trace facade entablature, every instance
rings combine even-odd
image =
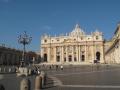
[[[82,30],[84,29],[80,29],[82,28],[77,24],[73,30],[73,31],[68,34],[60,36],[56,36],[58,37],[54,36],[54,37],[46,34],[41,37],[41,44],[45,44],[56,43],[60,44],[59,43],[71,42],[75,42],[90,41],[103,41],[103,34],[97,30],[89,35],[85,34],[86,33]]]
[[[57,43],[70,42],[76,42],[89,41],[102,41],[104,40],[100,37],[92,37],[88,36],[88,38],[86,35],[86,37],[72,38],[71,37],[65,38],[50,38],[52,39],[49,38],[41,40],[41,44],[46,44],[53,43]]]
[[[82,41],[84,42],[74,42],[76,43],[71,42],[59,43],[47,44],[41,44],[41,47],[50,47],[63,46],[67,46],[71,45],[73,46],[76,45],[76,46],[80,45],[78,46],[83,45],[103,45],[103,42],[99,41],[101,42],[91,42],[93,41],[86,42]]]

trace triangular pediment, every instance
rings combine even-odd
[[[83,30],[82,30],[78,24],[76,24],[75,28],[73,30],[69,35],[73,37],[79,37],[85,34]]]

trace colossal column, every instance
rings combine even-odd
[[[61,63],[65,62],[64,61],[64,53],[63,46],[61,46]]]
[[[72,62],[74,62],[74,56],[75,58],[74,53],[74,49],[72,44],[71,49],[72,47]]]
[[[87,48],[87,44],[86,42],[85,49],[85,61],[83,62],[87,62],[87,51],[88,53]]]
[[[79,62],[79,58],[78,53],[79,50],[77,45],[74,47],[77,49],[75,49],[77,62]]]
[[[94,47],[95,49],[94,44],[91,46],[92,50],[91,48],[92,52],[91,50],[92,59],[91,62],[94,63],[95,58],[94,51]]]
[[[52,62],[56,63],[56,45],[54,48],[54,61]]]
[[[44,52],[43,50],[44,50],[43,46],[41,49],[41,55],[42,59],[44,58],[44,54],[43,56]],[[42,60],[42,61],[43,61],[43,60]]]
[[[50,47],[47,48],[47,53],[48,57],[47,60],[49,64],[51,60],[50,61],[51,57]]]
[[[104,63],[104,48],[102,44],[101,46],[101,51],[100,49],[101,53],[101,56],[100,54],[101,61],[99,62]]]
[[[68,46],[66,46],[66,63],[68,63]]]
[[[81,46],[79,44],[78,49],[78,62],[81,62]]]

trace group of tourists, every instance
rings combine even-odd
[[[60,70],[58,69],[63,70],[63,65],[50,65],[49,67],[50,71],[52,69]]]

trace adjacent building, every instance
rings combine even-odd
[[[107,45],[108,48],[105,53],[105,57],[106,63],[113,64],[119,64],[120,62],[120,24],[118,24],[116,29],[114,35],[110,41],[108,42],[107,43],[108,47]]]
[[[0,65],[20,65],[21,63],[23,52],[24,51],[20,50],[8,47],[4,44],[1,44],[0,47]],[[25,58],[24,62],[25,64],[34,63],[39,63],[40,61],[40,55],[35,53],[36,52],[28,51],[30,52],[25,52]]]
[[[19,65],[20,63],[21,58],[22,60],[22,51],[11,48],[5,46],[5,44],[1,44],[3,45],[0,45],[0,65]]]
[[[96,60],[101,63],[104,63],[104,41],[102,32],[100,32],[97,30],[94,32],[90,34],[86,34],[82,28],[77,24],[76,24],[73,30],[69,33],[65,35],[56,36],[44,35],[41,38],[41,56],[43,61],[52,64],[76,64],[93,63],[95,59]]]
[[[72,31],[69,33],[64,35],[56,36],[51,36],[46,34],[41,37],[41,51],[40,53],[36,53],[31,51],[25,53],[25,62],[26,64],[33,63],[40,63],[41,61],[45,62],[49,64],[87,64],[94,63],[94,61],[96,61],[102,63],[115,64],[119,64],[120,62],[120,24],[118,24],[116,29],[114,35],[111,40],[107,41],[104,40],[102,32],[99,32],[97,29],[96,31],[89,34],[86,34],[82,28],[77,24],[76,24]],[[4,45],[0,45],[0,65],[20,65],[22,58],[22,51],[20,50],[15,49],[7,47]]]

